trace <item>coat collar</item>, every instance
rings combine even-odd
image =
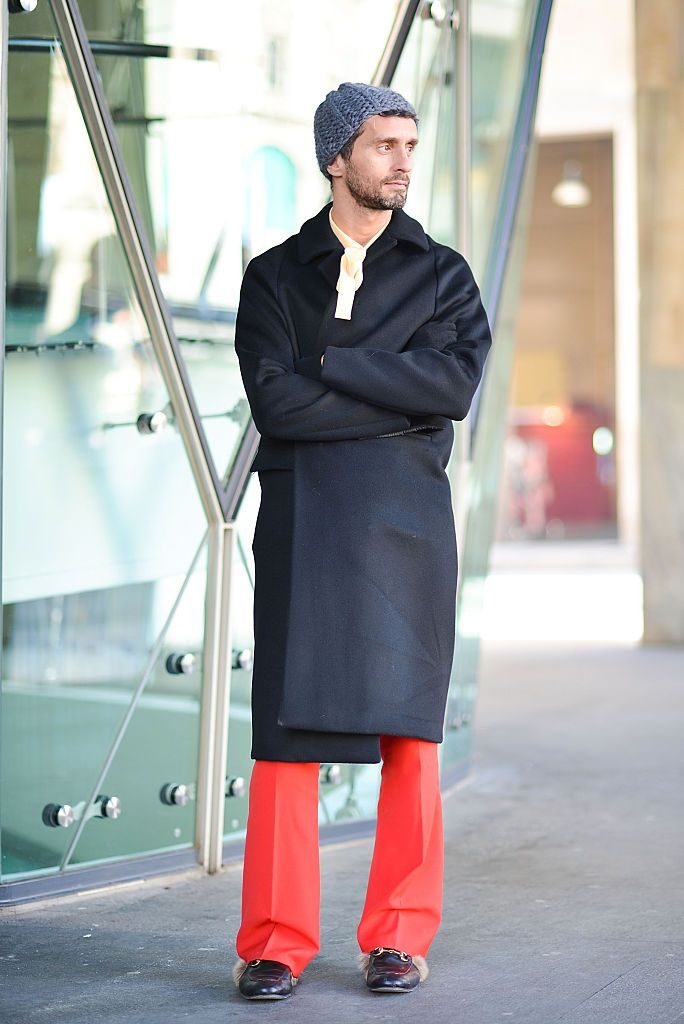
[[[331,253],[339,257],[342,246],[329,224],[329,211],[333,205],[331,200],[315,216],[304,222],[298,234],[298,254],[300,262],[307,263],[316,257]],[[419,222],[405,213],[402,209],[393,209],[390,222],[377,240],[368,251],[368,261],[400,242],[405,242],[413,245],[426,252],[430,249],[428,238]]]

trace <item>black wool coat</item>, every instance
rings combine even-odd
[[[261,499],[252,547],[255,560],[254,624],[255,636],[252,694],[252,759],[366,763],[380,762],[379,736],[393,734],[441,742],[454,647],[457,550],[447,465],[454,439],[452,422],[467,415],[491,344],[490,328],[471,269],[461,254],[427,236],[418,221],[396,208],[383,232],[368,250],[350,321],[334,318],[342,245],[329,227],[329,202],[293,236],[249,261],[243,280],[236,322],[235,347],[250,408],[261,439],[251,470],[260,473]]]

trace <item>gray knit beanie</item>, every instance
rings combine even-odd
[[[417,120],[415,109],[401,94],[389,88],[361,83],[342,82],[336,90],[330,91],[316,109],[314,117],[314,131],[316,158],[322,173],[330,180],[326,167],[367,119],[375,115],[395,111],[405,112]]]

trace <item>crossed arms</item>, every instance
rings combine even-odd
[[[440,415],[459,420],[467,416],[491,342],[491,334],[478,289],[466,260],[444,245],[436,250],[438,286],[433,318],[416,331],[401,353],[369,348],[325,347],[323,366],[319,354],[295,359],[282,310],[274,287],[278,269],[259,257],[249,263],[243,279],[235,331],[235,349],[255,425],[262,435],[290,440],[343,440],[361,438],[404,429],[411,425],[410,415]]]

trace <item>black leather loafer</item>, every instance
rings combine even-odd
[[[370,991],[381,993],[402,993],[414,990],[421,981],[421,975],[412,958],[409,954],[398,950],[381,947],[376,947],[369,954],[366,984]]]
[[[291,969],[287,964],[275,960],[265,959],[254,959],[236,968],[238,989],[240,993],[244,998],[256,1000],[277,1000],[289,997],[292,993],[298,979],[293,976]]]

